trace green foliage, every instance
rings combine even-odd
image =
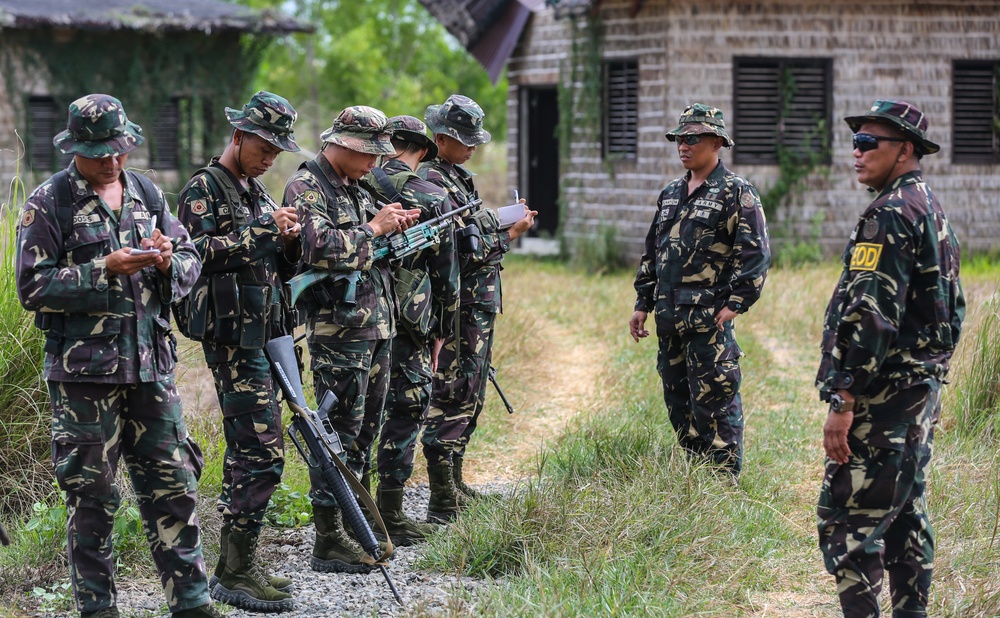
[[[573,241],[573,264],[588,272],[598,274],[619,271],[627,267],[621,242],[618,237],[618,229],[613,224],[602,222],[597,228],[593,236],[582,237]]]
[[[994,294],[981,306],[979,326],[969,342],[973,347],[971,362],[966,363],[955,385],[957,403],[954,408],[957,429],[962,435],[972,438],[995,440],[1000,436],[1000,374],[997,370],[1000,365],[1000,295]]]
[[[802,239],[790,234],[780,232],[771,236],[772,252],[772,266],[784,268],[796,267],[820,263],[825,260],[819,240],[822,236],[822,226],[824,219],[823,213],[817,213],[812,219],[808,238]]]
[[[289,3],[272,0],[240,0],[250,6],[283,10],[317,27],[315,33],[285,37],[265,53],[256,85],[287,97],[304,117],[311,118],[314,124],[303,131],[299,142],[314,140],[340,110],[349,105],[365,104],[375,106],[390,115],[408,114],[422,119],[426,105],[443,102],[451,93],[462,93],[476,100],[486,112],[485,128],[498,137],[506,131],[506,78],[502,77],[495,87],[478,63],[417,0],[370,0],[366,2],[348,2],[340,0],[299,0]]]
[[[0,251],[3,257],[0,272],[0,433],[13,448],[0,449],[0,512],[23,513],[50,491],[51,474],[48,462],[50,451],[50,418],[47,389],[41,377],[44,336],[33,324],[33,316],[22,308],[18,299],[15,271],[16,245],[16,228],[20,213],[19,206],[26,199],[17,168],[5,199],[0,199]]]
[[[272,495],[265,516],[266,523],[271,526],[283,528],[293,528],[307,525],[312,522],[312,510],[310,498],[306,492],[291,489],[286,483],[282,482]]]
[[[32,588],[31,596],[35,598],[38,604],[38,610],[48,613],[69,611],[74,608],[74,599],[71,582],[67,581],[62,581],[51,584],[47,589],[39,586]]]

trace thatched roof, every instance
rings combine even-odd
[[[0,0],[0,29],[26,29],[60,27],[87,30],[129,30],[153,32],[200,31],[204,32],[233,31],[274,34],[312,31],[313,27],[281,13],[268,10],[260,11],[218,0]]]

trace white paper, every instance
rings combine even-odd
[[[499,218],[499,226],[501,230],[506,229],[512,226],[517,222],[524,218],[526,214],[524,205],[519,203],[501,207],[496,210]]]

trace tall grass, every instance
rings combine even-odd
[[[979,439],[995,440],[1000,434],[1000,296],[994,294],[981,305],[975,315],[970,315],[969,322],[975,323],[978,328],[967,328],[966,351],[970,358],[961,366],[953,395],[953,411],[957,431],[966,436]]]

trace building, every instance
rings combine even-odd
[[[142,126],[147,142],[130,156],[129,166],[156,170],[156,180],[168,188],[179,188],[188,173],[205,162],[221,146],[230,128],[223,112],[224,105],[237,106],[246,100],[264,47],[277,35],[308,31],[312,28],[279,13],[255,10],[215,0],[0,0],[0,180],[6,188],[16,174],[28,190],[69,161],[51,145],[53,136],[65,128],[68,103],[89,92],[105,92],[121,99],[130,119]]]
[[[544,229],[558,229],[569,247],[612,233],[629,261],[639,258],[658,192],[667,181],[683,174],[674,146],[663,138],[687,104],[701,102],[723,108],[736,147],[723,153],[724,163],[753,181],[764,196],[771,232],[780,246],[798,241],[817,242],[827,254],[838,252],[869,197],[852,172],[850,133],[841,118],[866,110],[876,98],[907,99],[923,109],[931,122],[929,137],[942,146],[941,153],[924,158],[923,167],[966,250],[1000,250],[1000,3],[990,0],[894,0],[806,2],[775,0],[495,0],[492,12],[482,11],[482,0],[422,0],[435,16],[445,4],[452,16],[450,29],[461,23],[456,5],[479,8],[478,40],[501,24],[499,6],[515,2],[532,13],[519,30],[507,64],[509,179],[539,212]]]

